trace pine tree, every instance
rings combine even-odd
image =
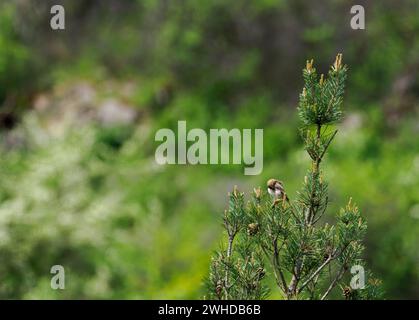
[[[235,188],[229,195],[229,204],[223,219],[227,237],[226,245],[214,254],[211,263],[209,276],[206,281],[208,299],[261,299],[269,297],[271,285],[267,284],[266,274],[272,273],[277,287],[285,299],[326,299],[334,288],[340,288],[342,297],[346,299],[375,299],[381,296],[380,282],[369,273],[365,274],[365,288],[353,288],[348,282],[352,276],[350,272],[352,266],[365,266],[361,258],[364,248],[361,242],[368,226],[351,198],[336,216],[336,225],[321,224],[321,219],[329,206],[328,183],[323,178],[321,166],[325,155],[337,133],[334,127],[342,118],[342,107],[347,68],[342,62],[342,55],[338,54],[326,78],[323,74],[319,77],[313,65],[313,60],[307,62],[303,71],[304,87],[300,95],[298,110],[301,126],[300,130],[305,148],[311,160],[311,165],[306,175],[301,189],[294,199],[289,200],[285,193],[280,197],[271,196],[264,188],[255,188],[249,202],[245,202],[244,195]]]

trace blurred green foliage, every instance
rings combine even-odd
[[[346,117],[328,157],[325,175],[331,186],[332,205],[345,202],[351,194],[368,222],[366,260],[376,275],[382,279],[387,298],[419,298],[419,145],[418,140],[419,70],[419,3],[415,0],[364,2],[367,16],[365,32],[350,30],[350,0],[323,0],[312,4],[303,0],[259,1],[234,0],[220,1],[73,1],[60,1],[66,8],[66,31],[58,33],[49,29],[49,7],[58,1],[2,2],[0,13],[0,108],[2,154],[0,160],[0,298],[199,298],[203,294],[201,282],[207,271],[211,252],[221,239],[220,217],[225,205],[226,193],[235,183],[245,192],[273,177],[283,180],[291,197],[300,186],[308,160],[301,148],[296,119],[296,103],[301,85],[301,71],[307,58],[315,58],[318,70],[326,73],[330,57],[341,51],[350,69],[344,110]],[[264,173],[255,177],[243,176],[241,166],[157,166],[154,160],[154,132],[161,127],[176,128],[177,120],[187,120],[189,128],[264,128]],[[65,94],[80,83],[87,84],[94,92],[89,111],[99,109],[105,99],[113,98],[133,107],[139,115],[127,125],[106,125],[84,112],[85,102],[76,103]],[[66,267],[66,291],[50,290],[50,269],[55,263]],[[46,112],[36,106],[42,97],[48,101]],[[69,118],[62,116],[69,109]]]

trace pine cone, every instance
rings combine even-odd
[[[257,223],[252,223],[248,225],[247,230],[247,234],[250,236],[254,236],[259,230],[259,224]]]
[[[350,287],[346,286],[342,291],[343,291],[343,296],[344,296],[346,300],[350,300],[352,296],[352,289]]]

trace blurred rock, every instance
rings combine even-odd
[[[361,114],[357,113],[350,113],[346,115],[343,121],[342,126],[345,130],[349,131],[353,131],[360,128],[363,124],[363,119]]]
[[[105,126],[119,125],[124,124],[130,124],[134,122],[137,116],[137,112],[130,107],[114,99],[109,99],[102,103],[99,107],[97,114],[97,118],[100,123]]]
[[[51,102],[47,95],[45,94],[39,94],[39,95],[35,97],[34,103],[33,105],[34,109],[41,112],[47,109],[49,105]]]
[[[34,111],[35,115],[39,120],[43,128],[53,135],[59,135],[71,128],[77,128],[92,123],[96,123],[103,126],[126,125],[134,123],[137,118],[138,114],[134,107],[122,102],[116,97],[110,97],[103,101],[100,98],[103,88],[98,88],[86,82],[80,82],[72,84],[66,84],[55,88],[52,93],[44,93],[40,94],[35,98],[34,105]]]

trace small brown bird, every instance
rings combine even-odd
[[[287,196],[282,182],[278,180],[274,179],[269,179],[267,183],[268,191],[268,193],[276,199],[282,199],[284,202],[285,200],[289,202],[289,200],[288,196]]]

